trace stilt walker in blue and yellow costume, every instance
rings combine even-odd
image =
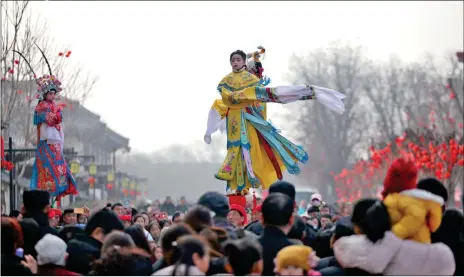
[[[308,159],[308,155],[302,147],[294,144],[280,134],[277,129],[266,120],[266,103],[277,103],[284,104],[302,100],[309,100],[316,99],[329,108],[340,114],[344,113],[343,94],[330,89],[310,85],[266,87],[271,80],[262,75],[264,70],[260,58],[265,52],[264,47],[258,47],[259,51],[247,55],[239,49],[230,54],[230,62],[233,71],[223,78],[219,84],[218,89],[222,98],[214,101],[208,116],[207,130],[204,137],[206,143],[211,143],[211,135],[218,130],[227,131],[227,156],[214,177],[227,182],[227,195],[245,195],[249,188],[255,188],[268,189],[271,184],[283,178],[282,172],[286,170],[291,174],[300,174],[300,169],[298,163],[305,163]],[[247,65],[247,57],[252,59]]]

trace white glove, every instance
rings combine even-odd
[[[205,135],[204,138],[204,140],[206,144],[210,144],[212,140],[211,136],[209,135]]]

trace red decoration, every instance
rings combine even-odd
[[[413,160],[419,171],[419,175],[426,176],[434,176],[438,179],[443,181],[448,180],[453,180],[453,169],[457,166],[464,166],[464,145],[460,144],[454,139],[447,141],[443,141],[437,144],[434,140],[429,142],[426,137],[422,136],[413,139],[409,139],[405,136],[395,138],[394,142],[395,148],[390,143],[382,149],[377,149],[373,146],[369,147],[370,159],[357,162],[351,169],[343,168],[339,174],[334,174],[335,190],[339,202],[354,201],[362,197],[375,197],[378,193],[378,188],[374,187],[374,183],[378,185],[382,184],[386,175],[386,171],[395,159],[401,158]]]
[[[1,169],[4,169],[9,171],[13,169],[14,166],[13,163],[10,162],[5,160],[4,157],[4,140],[2,136],[0,136],[0,151],[1,165]]]
[[[88,183],[91,184],[95,184],[95,180],[96,181],[94,177],[89,177],[88,179]]]
[[[63,56],[63,52],[59,52],[58,54],[59,56]]]
[[[239,205],[243,207],[246,207],[246,200],[245,196],[235,195],[228,195],[229,201],[229,205],[235,204]]]
[[[107,187],[108,190],[112,190],[113,188],[113,184],[109,183],[108,183],[106,187]]]
[[[66,55],[65,55],[67,59],[71,54],[73,52],[69,51],[68,51]]]
[[[11,67],[8,71],[9,74],[14,74],[14,69],[11,69]]]
[[[19,64],[19,60],[14,60],[14,64],[18,65]]]

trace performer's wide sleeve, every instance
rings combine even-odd
[[[227,111],[227,106],[225,106],[221,100],[215,100],[208,114],[207,127],[205,134],[205,136],[210,136],[218,130],[222,132],[225,130],[225,118]]]
[[[249,105],[255,101],[264,102],[271,102],[285,104],[302,100],[318,99],[319,102],[330,109],[341,114],[345,111],[344,104],[341,100],[346,97],[342,94],[330,89],[314,86],[298,85],[296,86],[280,86],[272,88],[259,86],[246,88],[240,91],[232,92],[223,87],[221,93],[224,104],[230,107],[242,107],[245,105]]]
[[[49,109],[44,110],[40,111],[36,110],[34,113],[34,125],[38,125],[44,123],[45,123],[50,126],[54,126],[61,123],[62,121],[62,114],[60,109],[53,110],[49,108]]]

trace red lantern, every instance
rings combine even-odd
[[[451,176],[450,172],[446,172],[444,175],[444,179],[449,179]]]
[[[94,177],[89,177],[88,179],[88,183],[91,184],[95,184],[95,180],[96,181]]]
[[[108,190],[112,190],[113,186],[113,184],[109,183],[108,182],[107,187]]]

